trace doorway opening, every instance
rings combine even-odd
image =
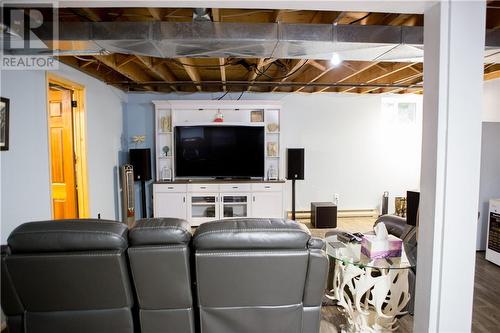
[[[47,101],[48,123],[49,159],[51,192],[51,201],[52,219],[56,219],[89,218],[87,163],[86,148],[84,97],[85,90],[84,86],[78,84],[52,74],[47,73]]]

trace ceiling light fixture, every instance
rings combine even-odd
[[[342,60],[339,55],[338,53],[334,52],[331,57],[330,60],[331,65],[335,67],[341,64]]]

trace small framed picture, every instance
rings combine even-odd
[[[251,122],[264,122],[264,114],[263,110],[258,110],[254,111],[251,111],[250,118],[251,118]]]
[[[9,146],[9,99],[5,98],[0,98],[0,150],[8,150]]]
[[[267,145],[267,156],[270,157],[277,157],[278,155],[278,146],[277,142],[268,142]]]

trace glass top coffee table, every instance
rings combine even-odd
[[[397,328],[397,316],[407,313],[404,310],[410,299],[408,276],[409,270],[416,267],[416,246],[403,242],[401,257],[371,259],[361,253],[361,243],[344,243],[339,241],[335,235],[326,238],[328,255],[335,265],[332,295],[327,297],[336,300],[348,322],[348,326],[342,327],[342,332],[383,332],[392,331]]]

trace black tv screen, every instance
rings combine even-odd
[[[175,173],[177,177],[258,178],[264,178],[264,126],[259,126],[206,125],[208,126],[175,126]]]

